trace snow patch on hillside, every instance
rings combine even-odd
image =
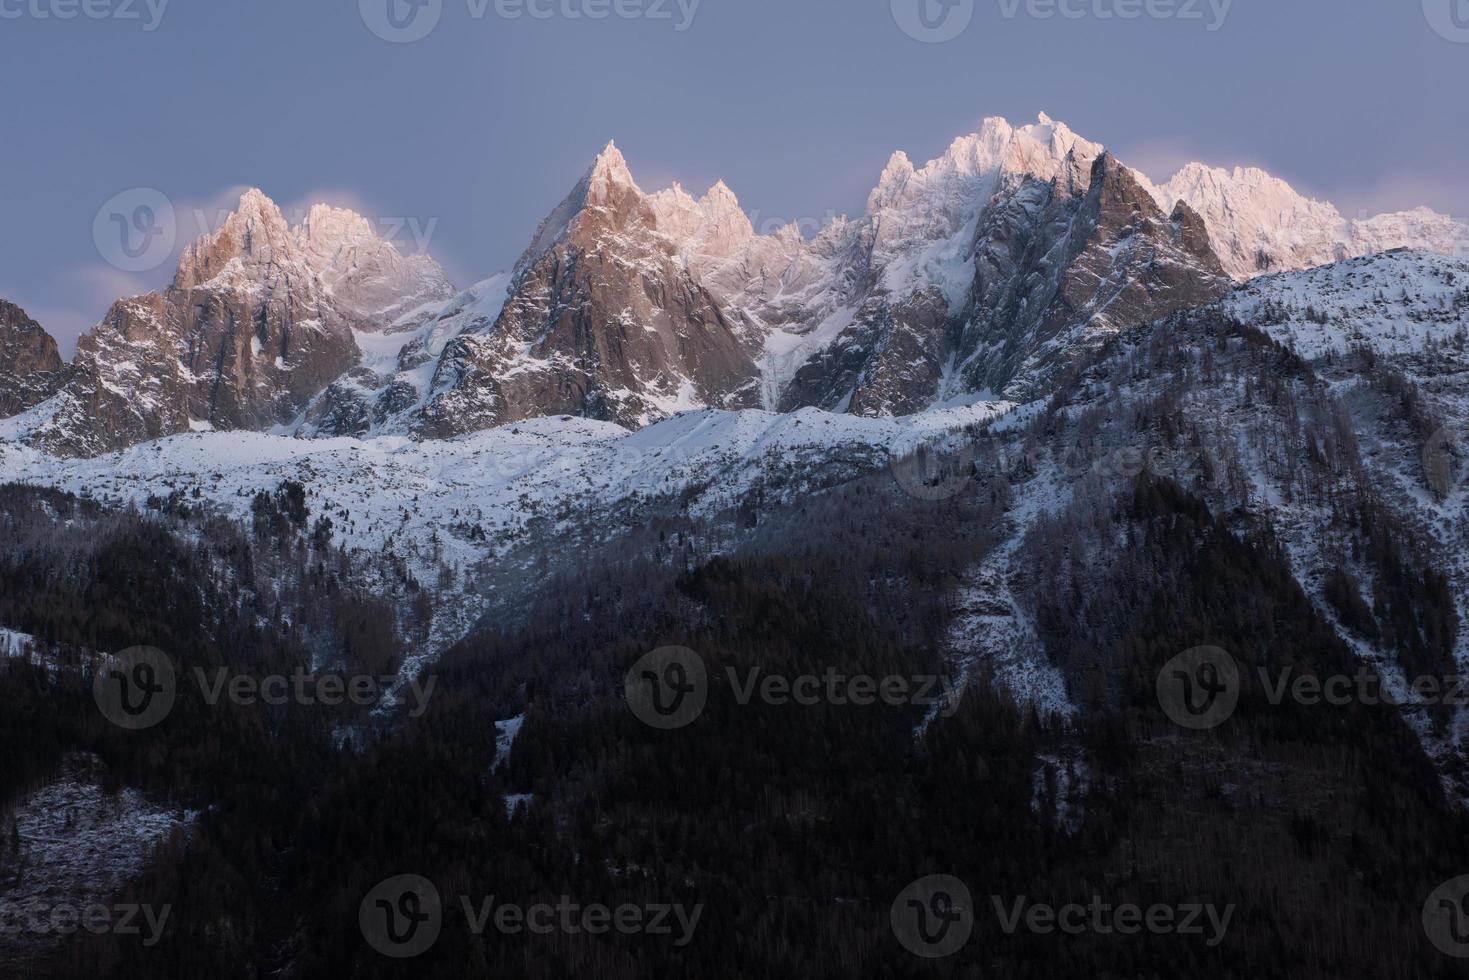
[[[79,754],[67,757],[58,778],[19,804],[12,815],[21,840],[17,859],[0,862],[0,920],[8,925],[47,921],[51,909],[80,909],[109,903],[126,884],[141,874],[152,851],[176,831],[186,832],[198,814],[186,811],[174,812],[152,804],[136,789],[124,789],[114,794],[104,793],[101,784],[103,765],[97,757]],[[6,943],[0,946],[0,965],[12,956],[26,957],[54,949],[69,937],[59,932],[23,929],[7,932]]]

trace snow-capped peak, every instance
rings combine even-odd
[[[879,186],[891,186],[900,182],[913,174],[915,170],[914,166],[906,152],[900,149],[893,152],[879,179]]]
[[[297,230],[297,237],[305,243],[323,251],[339,249],[350,245],[377,238],[370,222],[364,217],[354,211],[325,204],[317,204],[312,206]]]
[[[656,216],[658,231],[670,239],[678,253],[697,265],[700,259],[726,259],[756,235],[753,226],[730,187],[721,178],[697,201],[676,183],[669,189],[651,195],[648,200]]]
[[[299,258],[293,235],[279,207],[259,189],[251,188],[242,194],[237,208],[214,233],[202,236],[185,249],[181,257],[174,286],[185,290],[203,285],[223,274],[236,262],[242,268],[291,262]]]
[[[1103,146],[1080,137],[1065,125],[1042,113],[1036,123],[1016,128],[1002,117],[985,117],[979,131],[953,140],[944,154],[916,171],[907,155],[900,151],[892,156],[868,202],[867,215],[876,217],[896,211],[931,210],[935,201],[942,203],[942,211],[969,213],[985,202],[1002,174],[1028,174],[1043,180],[1055,179],[1073,166],[1085,173],[1103,150]]]
[[[739,208],[739,203],[737,197],[725,181],[721,178],[714,184],[701,200],[701,205],[710,209],[716,209]]]
[[[305,260],[337,300],[359,314],[369,323],[383,328],[394,327],[403,315],[456,294],[441,267],[425,252],[405,254],[396,244],[381,237],[368,219],[351,210],[320,204],[313,206],[293,234]]]
[[[1213,245],[1229,274],[1241,280],[1267,273],[1301,270],[1400,247],[1416,248],[1460,256],[1469,250],[1469,227],[1425,208],[1348,222],[1333,204],[1302,196],[1289,183],[1255,167],[1215,168],[1192,162],[1154,192],[1165,211],[1181,200],[1199,213],[1207,225]]]
[[[271,220],[277,219],[284,221],[283,216],[277,204],[259,188],[252,187],[243,191],[234,216],[245,218],[261,218]]]
[[[542,222],[530,246],[516,264],[514,275],[517,279],[538,259],[573,231],[585,211],[592,210],[607,212],[620,212],[639,209],[647,199],[634,180],[624,157],[613,141],[609,141],[580,181],[567,196]]]
[[[174,286],[184,290],[204,287],[223,276],[229,288],[249,289],[273,281],[315,282],[323,292],[334,296],[344,311],[358,316],[366,325],[387,328],[404,312],[455,294],[440,266],[426,254],[403,255],[395,245],[381,237],[368,219],[353,211],[322,204],[313,205],[302,222],[292,229],[277,204],[257,188],[243,192],[238,207],[215,232],[202,236],[182,253]]]
[[[641,194],[634,180],[623,155],[612,140],[607,145],[594,162],[586,178],[587,187],[585,199],[586,204],[599,205],[607,203],[618,189],[630,189]]]

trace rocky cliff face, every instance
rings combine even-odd
[[[801,364],[783,397],[784,408],[811,405],[869,415],[900,415],[985,393],[1021,398],[1034,390],[1074,351],[1119,330],[1222,295],[1228,285],[1201,220],[1185,208],[1173,215],[1163,214],[1130,169],[1044,115],[1036,125],[1015,129],[1002,120],[987,120],[983,132],[955,143],[946,156],[917,171],[899,154],[888,167],[855,234],[866,246],[851,251],[866,258],[861,297],[835,339]]]
[[[322,392],[309,407],[296,434],[306,437],[341,436],[363,437],[378,434],[410,434],[422,424],[424,408],[435,392],[434,383],[447,346],[457,338],[481,335],[493,328],[506,301],[509,275],[499,275],[478,283],[436,307],[429,307],[409,319],[417,322],[417,326],[400,319],[398,329],[376,335],[358,334],[357,341],[364,355],[361,363]]]
[[[452,433],[544,412],[593,415],[636,426],[695,404],[790,411],[806,406],[873,416],[899,415],[982,396],[1027,397],[1041,390],[1070,356],[1112,333],[1218,298],[1238,279],[1269,269],[1302,268],[1405,245],[1452,253],[1467,245],[1464,226],[1426,210],[1347,223],[1331,206],[1307,200],[1267,173],[1188,167],[1161,189],[1044,113],[1034,124],[1017,127],[995,117],[920,169],[900,152],[891,158],[859,219],[834,219],[809,240],[794,226],[759,235],[723,181],[698,199],[679,187],[647,196],[637,189],[620,156],[587,177],[606,195],[589,206],[587,181],[544,223],[521,265],[502,321],[449,342],[417,432]],[[677,337],[678,356],[655,353],[628,339],[633,323],[659,339],[660,353]]]
[[[17,306],[0,299],[0,417],[8,417],[24,411],[53,396],[64,380],[66,367],[60,356],[56,342],[42,327]]]
[[[1073,171],[1040,187],[1034,179],[1024,179],[1004,207],[991,211],[982,230],[971,302],[955,352],[960,390],[1004,392],[1006,397],[1024,399],[1038,396],[1069,357],[1113,334],[1222,297],[1231,285],[1211,247],[1203,221],[1184,204],[1165,214],[1132,172],[1106,153],[1094,160],[1087,178]]]
[[[979,133],[956,140],[942,157],[919,169],[902,153],[893,154],[860,219],[835,219],[808,242],[794,227],[761,237],[729,216],[737,204],[722,184],[698,203],[680,193],[660,197],[664,208],[685,215],[679,226],[693,246],[682,249],[690,268],[726,306],[729,317],[759,339],[762,401],[770,409],[789,410],[807,406],[872,415],[904,414],[924,409],[943,396],[955,342],[968,301],[978,225],[1009,176],[1032,175],[1044,181],[1059,175],[1069,159],[1088,165],[1102,150],[1044,115],[1035,125],[1017,128],[1000,119],[987,119]],[[736,228],[735,233],[711,234],[709,228]]]
[[[759,404],[753,343],[684,264],[653,203],[637,186],[615,146],[609,146],[569,197],[546,219],[513,274],[509,298],[492,328],[469,330],[448,342],[435,370],[431,397],[412,427],[421,435],[443,437],[542,415],[577,415],[638,427],[684,408],[707,406],[742,408]]]
[[[58,396],[54,411],[30,434],[31,443],[62,455],[90,455],[193,429],[260,430],[291,423],[316,395],[361,361],[354,333],[381,331],[386,314],[365,312],[381,298],[381,275],[362,274],[364,253],[382,259],[385,251],[366,247],[356,223],[346,220],[350,236],[327,235],[321,219],[338,219],[340,213],[313,211],[315,221],[290,229],[276,204],[252,189],[219,230],[186,248],[173,283],[164,291],[117,302],[98,326],[80,339],[69,380]]]

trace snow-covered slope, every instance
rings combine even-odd
[[[1240,289],[1223,304],[1226,311],[1302,355],[1331,388],[1342,422],[1358,448],[1368,484],[1419,541],[1424,551],[1419,560],[1446,578],[1461,620],[1452,653],[1460,674],[1469,667],[1469,535],[1469,262],[1424,252],[1401,251],[1346,261],[1329,267],[1256,279]],[[1320,596],[1325,561],[1318,556],[1329,520],[1324,515],[1307,513],[1313,502],[1285,497],[1279,506],[1297,511],[1291,525],[1307,591]],[[1447,738],[1434,737],[1440,758],[1459,752],[1469,731],[1469,712],[1459,708]]]
[[[1460,615],[1469,624],[1469,262],[1423,252],[1401,251],[1347,261],[1330,267],[1257,279],[1226,300],[1225,309],[1243,321],[1260,328],[1307,359],[1344,394],[1371,463],[1380,473],[1379,484],[1440,548],[1437,559],[1465,599]],[[1469,631],[1465,629],[1458,648],[1460,661],[1469,667]]]
[[[1313,364],[1320,380],[1290,378],[1285,356],[1234,336],[1225,348],[1195,327],[1170,334],[1168,324],[1101,336],[1103,365],[1070,382],[1054,427],[1028,425],[1050,413],[1050,390],[1028,405],[984,402],[893,418],[801,409],[791,413],[703,410],[680,413],[632,432],[617,423],[567,416],[535,418],[436,442],[380,427],[372,438],[296,439],[261,433],[188,433],[92,459],[58,459],[13,440],[15,423],[0,424],[0,480],[54,486],[122,506],[179,490],[245,520],[254,494],[290,478],[308,486],[312,512],[333,518],[338,543],[363,553],[396,555],[423,582],[445,564],[457,569],[453,613],[438,620],[428,654],[457,640],[493,601],[495,576],[516,567],[514,555],[576,541],[606,541],[662,511],[705,517],[736,509],[758,493],[763,506],[778,506],[889,465],[892,456],[935,441],[953,445],[956,429],[987,424],[1007,453],[1029,462],[1014,490],[1009,542],[962,583],[948,652],[962,666],[988,663],[1008,683],[1054,710],[1069,711],[1066,685],[1039,652],[1024,589],[1014,581],[1019,543],[1037,522],[1072,505],[1095,478],[1126,479],[1138,459],[1218,502],[1224,514],[1239,506],[1277,530],[1309,595],[1321,600],[1325,571],[1353,557],[1352,543],[1332,528],[1331,496],[1302,490],[1301,466],[1339,468],[1327,478],[1373,488],[1464,595],[1469,595],[1469,479],[1461,443],[1422,429],[1469,425],[1469,264],[1425,253],[1399,252],[1239,285],[1213,312],[1254,325]],[[456,298],[410,340],[423,351],[421,382],[438,343],[494,321],[505,280]],[[1186,419],[1202,442],[1134,428],[1139,405],[1154,416]],[[384,345],[366,348],[365,361],[382,375],[403,363]],[[1439,487],[1428,470],[1431,452],[1448,454],[1448,481]],[[1411,403],[1397,376],[1408,377],[1422,397],[1405,421],[1401,405]],[[1089,185],[1102,191],[1127,177],[1120,169]],[[1390,668],[1389,651],[1363,648],[1363,657]],[[1299,390],[1295,421],[1282,389]],[[1469,642],[1460,638],[1456,654],[1469,664]]]
[[[570,501],[609,502],[628,496],[676,493],[691,485],[711,482],[698,507],[714,507],[739,495],[767,457],[795,458],[810,453],[834,456],[856,448],[884,464],[890,451],[902,453],[935,436],[995,418],[1014,406],[1003,403],[980,403],[902,418],[868,419],[807,409],[791,414],[705,410],[683,413],[634,432],[612,423],[568,416],[537,418],[444,441],[418,441],[405,437],[296,439],[273,434],[203,432],[176,436],[91,459],[60,459],[3,438],[9,433],[0,427],[0,480],[62,488],[103,502],[140,504],[163,487],[194,489],[243,517],[249,513],[249,494],[285,479],[302,479],[327,508],[353,510],[355,519],[342,538],[348,545],[379,549],[389,539],[452,525],[451,512],[473,513],[490,528],[513,533],[529,519]],[[412,502],[410,521],[405,526],[401,513]]]
[[[1260,326],[1311,361],[1329,354],[1344,354],[1354,346],[1364,346],[1391,358],[1412,358],[1438,347],[1446,352],[1463,349],[1469,329],[1469,262],[1425,252],[1399,251],[1354,259],[1316,269],[1258,278],[1236,289],[1223,306],[1242,321]]]
[[[14,424],[0,422],[0,481],[55,487],[113,505],[143,505],[150,497],[180,490],[214,504],[233,517],[248,521],[253,494],[294,479],[309,488],[312,512],[333,518],[338,544],[373,554],[396,551],[423,581],[434,581],[441,563],[468,570],[520,546],[589,529],[599,539],[616,533],[624,509],[639,501],[681,500],[689,488],[699,488],[687,501],[693,512],[708,514],[736,504],[750,488],[778,470],[790,477],[785,493],[793,496],[864,471],[888,466],[889,458],[957,429],[986,422],[1013,407],[1005,403],[981,403],[900,419],[867,419],[809,409],[787,415],[709,410],[681,414],[633,433],[613,423],[566,416],[538,418],[445,441],[421,441],[406,437],[296,439],[268,433],[206,432],[180,435],[93,458],[59,459],[13,440]],[[451,622],[466,631],[486,598],[465,580],[463,602]],[[451,630],[443,643],[459,639]]]
[[[1022,407],[996,426],[1001,457],[1011,459],[1008,539],[965,577],[955,596],[948,654],[964,670],[983,664],[1030,701],[1064,713],[1078,695],[1086,662],[1066,664],[1070,650],[1041,650],[1034,624],[1052,597],[1071,589],[1096,608],[1101,626],[1111,571],[1137,544],[1122,528],[1140,475],[1172,482],[1200,500],[1241,537],[1261,535],[1279,550],[1306,596],[1354,654],[1400,693],[1425,672],[1461,675],[1469,665],[1469,415],[1469,264],[1425,253],[1400,252],[1251,281],[1218,304],[1118,336],[1043,401]],[[1453,797],[1469,798],[1469,710],[1431,711],[1409,695],[1403,715],[1438,764]],[[1359,590],[1369,613],[1358,623],[1344,622],[1339,582]],[[1268,658],[1268,652],[1234,651],[1238,656]],[[1457,610],[1457,633],[1444,610]],[[1067,675],[1058,689],[1057,666]]]

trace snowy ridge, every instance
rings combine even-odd
[[[196,433],[177,436],[90,459],[59,459],[24,445],[0,441],[0,480],[62,489],[115,506],[143,506],[150,495],[194,491],[233,518],[248,521],[253,494],[293,479],[309,487],[311,512],[333,518],[337,542],[350,550],[398,552],[424,581],[433,580],[441,563],[466,571],[505,554],[536,527],[559,534],[586,527],[610,527],[608,515],[627,501],[676,497],[690,487],[703,488],[689,505],[694,514],[712,514],[733,505],[773,468],[792,468],[814,484],[833,460],[861,460],[868,470],[886,466],[891,454],[903,454],[958,429],[991,421],[1014,407],[1006,403],[978,403],[901,419],[866,419],[807,410],[788,415],[704,410],[677,415],[634,433],[612,423],[569,417],[539,418],[446,441],[420,441],[407,437],[295,439],[264,433]],[[467,580],[457,616],[434,641],[440,650],[467,632],[484,600]]]
[[[1422,353],[1428,345],[1450,343],[1469,328],[1469,262],[1424,252],[1400,251],[1355,259],[1306,271],[1259,278],[1239,288],[1223,303],[1226,310],[1243,321],[1262,326],[1276,338],[1312,361],[1331,353],[1344,355],[1352,346],[1365,345],[1387,356]]]
[[[1284,181],[1256,168],[1238,167],[1231,171],[1192,162],[1154,193],[1165,210],[1183,200],[1204,218],[1217,253],[1232,276],[1242,280],[1269,273],[1295,271],[1398,248],[1414,248],[1455,256],[1469,256],[1469,226],[1426,208],[1349,221],[1331,204],[1305,198]]]

